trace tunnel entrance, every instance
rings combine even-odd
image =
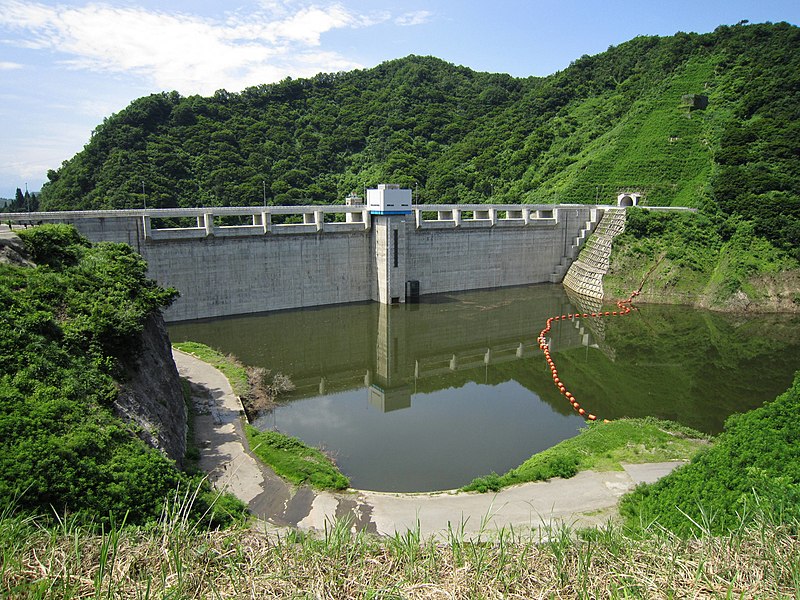
[[[618,195],[617,202],[617,206],[623,207],[638,206],[641,195],[637,193],[622,193]]]

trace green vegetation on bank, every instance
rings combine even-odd
[[[278,396],[285,392],[293,390],[294,385],[289,378],[281,373],[273,373],[269,370],[263,368],[244,365],[234,356],[230,354],[226,355],[215,349],[201,343],[190,341],[173,343],[174,348],[194,356],[210,364],[222,372],[228,380],[234,392],[240,399],[249,418],[256,418],[259,412],[273,407]]]
[[[713,308],[745,308],[769,299],[773,310],[800,309],[800,292],[781,273],[800,269],[800,262],[789,252],[775,246],[754,233],[754,224],[737,217],[726,217],[722,214],[653,212],[637,208],[627,210],[626,231],[615,239],[610,270],[604,279],[606,297],[624,297],[632,290],[642,288],[642,300],[700,305]]]
[[[583,429],[578,436],[566,440],[533,456],[518,467],[500,475],[494,473],[474,480],[462,489],[466,491],[496,491],[504,487],[520,483],[546,480],[554,477],[569,478],[584,470],[622,470],[621,463],[639,463],[678,460],[688,460],[708,443],[708,436],[675,423],[647,418],[643,419],[622,419],[606,423],[596,422]]]
[[[318,489],[334,489],[339,490],[349,488],[349,480],[338,470],[333,462],[319,450],[308,446],[298,439],[275,431],[262,432],[249,425],[245,425],[245,432],[251,451],[280,476],[296,484],[308,484]],[[220,370],[230,382],[233,390],[245,403],[256,394],[252,387],[265,383],[262,378],[252,376],[253,369],[244,365],[233,356],[224,354],[202,343],[187,341],[173,344],[174,348],[192,355]],[[282,390],[291,389],[291,383],[278,374],[266,383],[270,403]],[[260,370],[260,375],[270,375],[268,371]]]
[[[724,431],[716,439],[714,445],[696,456],[690,464],[652,485],[642,486],[624,499],[620,508],[634,526],[654,522],[681,534],[723,533],[738,526],[742,519],[760,511],[768,513],[774,522],[800,522],[800,426],[800,371],[790,389],[762,407],[729,418]]]
[[[128,523],[143,523],[160,517],[169,497],[197,494],[194,518],[206,517],[211,523],[229,522],[228,508],[241,513],[241,502],[224,499],[218,503],[205,482],[180,472],[173,462],[138,438],[134,428],[113,415],[118,382],[124,380],[141,344],[141,335],[146,321],[174,299],[175,290],[164,290],[146,277],[146,263],[126,245],[106,243],[91,245],[69,226],[53,225],[18,232],[38,266],[32,268],[0,264],[0,481],[0,505],[28,514],[72,516],[97,523],[126,518]]]
[[[343,490],[349,487],[349,481],[336,467],[332,460],[319,450],[308,446],[297,438],[274,431],[261,431],[249,425],[245,425],[245,431],[250,450],[279,475],[296,484],[308,484],[317,489]]]
[[[739,24],[704,34],[680,33],[668,37],[640,36],[597,55],[577,58],[568,68],[547,77],[514,78],[507,75],[477,72],[430,57],[410,56],[366,69],[283,81],[231,93],[221,90],[208,97],[162,93],[140,98],[100,123],[82,151],[50,173],[39,197],[42,210],[128,208],[143,206],[141,182],[145,181],[147,207],[287,204],[342,202],[347,194],[385,181],[413,187],[418,202],[550,202],[609,203],[620,190],[644,192],[647,204],[709,207],[752,224],[754,233],[790,253],[800,248],[800,172],[796,167],[800,141],[797,91],[800,87],[800,29],[787,23]],[[692,107],[685,96],[707,96],[708,106]]]

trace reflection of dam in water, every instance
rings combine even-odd
[[[434,305],[410,305],[403,307],[381,305],[377,306],[374,362],[372,368],[366,371],[363,384],[368,388],[369,403],[383,412],[411,407],[412,395],[421,387],[429,390],[431,381],[434,388],[457,387],[475,379],[475,374],[490,367],[540,355],[532,325],[533,315],[526,311],[514,310],[520,306],[513,301],[501,306],[481,306],[467,326],[452,313],[446,320],[439,317]],[[576,322],[577,327],[562,328],[553,344],[560,349],[572,348],[579,345],[591,345],[590,334]],[[566,302],[547,302],[551,309],[559,313],[570,308]]]
[[[575,434],[583,423],[554,387],[536,343],[537,325],[548,314],[574,310],[560,286],[549,284],[425,297],[421,303],[390,307],[378,303],[336,306],[170,325],[172,340],[193,339],[237,355],[245,364],[260,365],[289,376],[297,389],[284,395],[278,407],[255,420],[255,427],[279,430],[331,451],[355,487],[392,491],[420,491],[458,487],[483,474],[511,469],[533,454]],[[554,332],[553,347],[577,350],[591,339],[575,325]]]
[[[273,370],[286,370],[297,388],[284,399],[293,400],[364,388],[371,406],[386,412],[411,407],[413,393],[418,391],[460,387],[470,381],[485,383],[480,377],[481,370],[526,358],[542,356],[536,343],[535,325],[542,315],[574,310],[565,293],[553,294],[554,286],[544,285],[503,290],[503,301],[497,302],[497,292],[479,292],[424,298],[422,303],[402,306],[374,304],[364,307],[370,322],[364,324],[365,347],[355,344],[342,345],[331,339],[353,324],[346,319],[349,307],[341,307],[342,313],[336,315],[342,327],[330,326],[330,315],[322,316],[319,311],[306,312],[305,316],[313,323],[317,316],[324,321],[314,328],[318,331],[316,339],[308,340],[305,355],[317,357],[301,369],[297,363],[286,367],[273,366]],[[593,344],[589,330],[578,320],[557,332],[552,346],[558,350]],[[333,307],[324,310],[340,313]]]
[[[476,378],[476,370],[541,355],[536,343],[537,325],[547,315],[575,310],[560,285],[539,285],[424,297],[420,304],[388,305],[373,303],[334,306],[170,325],[170,335],[174,341],[191,338],[225,350],[236,347],[235,354],[246,364],[260,365],[290,377],[297,388],[283,397],[289,401],[363,388],[376,408],[391,410],[408,406],[415,388],[426,390],[457,387]],[[557,350],[594,345],[589,329],[577,320],[554,333],[553,348]]]

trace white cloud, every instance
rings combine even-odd
[[[7,188],[22,187],[27,182],[32,190],[36,190],[45,182],[48,169],[56,169],[66,157],[71,156],[81,149],[84,140],[88,139],[90,129],[77,126],[61,126],[60,130],[53,129],[45,134],[17,140],[13,147],[0,147],[0,179],[4,184],[0,196],[8,194]]]
[[[246,14],[232,13],[223,21],[191,15],[98,3],[79,6],[60,5],[52,6],[18,0],[0,0],[0,27],[25,32],[16,42],[17,46],[53,51],[68,55],[62,63],[68,68],[111,73],[134,73],[162,89],[176,89],[185,94],[195,93],[208,94],[221,87],[234,92],[250,85],[276,81],[288,75],[304,76],[322,72],[358,68],[363,66],[337,53],[321,49],[321,35],[336,29],[365,27],[388,19],[389,15],[356,15],[338,3],[322,6],[301,6],[295,2],[262,2],[260,11]]]
[[[24,65],[17,63],[4,61],[0,61],[0,70],[13,70],[22,69]]]
[[[423,24],[429,22],[433,14],[432,12],[425,10],[406,13],[396,18],[395,23],[401,26],[414,26]]]

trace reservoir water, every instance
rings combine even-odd
[[[576,434],[584,423],[552,383],[549,370],[535,340],[547,317],[595,308],[576,305],[559,285],[537,285],[423,297],[419,304],[387,306],[374,303],[351,304],[173,324],[168,327],[172,341],[196,340],[238,357],[242,362],[287,374],[296,386],[275,409],[260,415],[253,424],[260,429],[277,429],[328,451],[355,488],[389,491],[427,491],[460,487],[480,475],[512,469],[532,455]],[[631,316],[568,321],[552,328],[551,349],[561,378],[582,405],[601,418],[654,416],[674,420],[709,433],[719,433],[727,416],[756,407],[787,389],[800,365],[800,317],[783,315],[744,317],[670,306],[642,305]]]

